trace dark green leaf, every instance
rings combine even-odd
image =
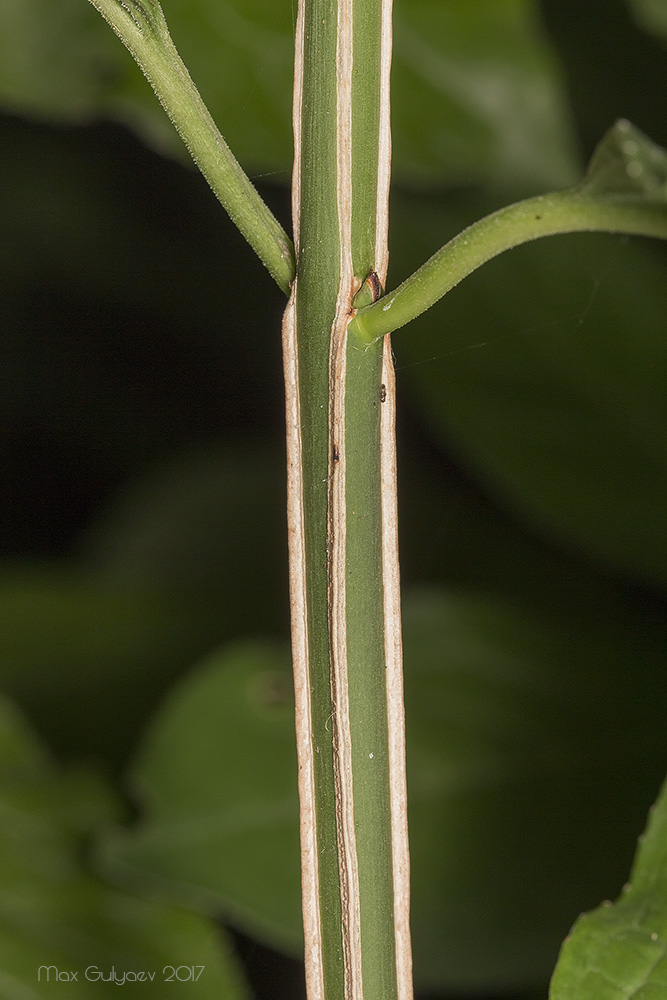
[[[91,774],[59,771],[45,756],[26,727],[7,702],[0,703],[0,991],[5,998],[68,996],[75,1000],[91,1000],[112,995],[119,984],[149,1000],[164,998],[166,988],[174,996],[199,1000],[244,1000],[247,994],[223,936],[201,917],[109,887],[82,867],[91,834],[117,816],[119,810],[108,792]],[[181,973],[165,987],[171,964]],[[192,967],[202,967],[196,982],[187,981]],[[135,978],[141,972],[148,974],[144,980]]]
[[[656,205],[664,206],[667,202],[667,151],[656,144],[628,121],[620,119],[606,135],[595,151],[584,179],[578,187],[579,192],[602,199],[615,200],[619,199],[655,202]]]
[[[667,993],[667,786],[665,786],[651,814],[646,832],[640,841],[630,881],[624,888],[622,895],[614,905],[608,902],[578,920],[563,947],[551,985],[550,1000],[661,1000]]]
[[[285,563],[286,533],[284,522],[284,458],[281,448],[247,440],[241,446],[230,443],[193,447],[145,469],[142,475],[127,483],[109,502],[86,533],[79,548],[85,560],[104,580],[140,589],[159,589],[176,595],[198,594],[212,606],[215,600],[224,608],[224,623],[216,611],[217,629],[239,633],[256,624],[258,606],[266,628],[283,625],[287,590],[287,575]]]
[[[452,0],[446,3],[434,3],[429,0],[406,0],[395,5],[394,60],[392,78],[392,118],[395,174],[401,178],[472,185],[490,180],[518,190],[567,186],[575,177],[576,167],[569,121],[557,63],[540,29],[536,4],[522,0]]]
[[[146,713],[177,675],[226,637],[254,628],[259,616],[265,629],[282,627],[286,608],[285,530],[280,508],[283,497],[283,459],[278,449],[264,449],[248,442],[242,447],[216,445],[188,450],[147,469],[112,496],[80,540],[78,563],[58,562],[48,566],[18,563],[0,569],[0,686],[33,714],[41,729],[57,749],[73,756],[95,754],[117,763],[133,744]]]
[[[182,595],[167,596],[155,586],[135,586],[117,580],[110,584],[95,576],[63,566],[43,567],[20,565],[6,566],[0,576],[0,688],[22,704],[57,750],[68,756],[103,757],[117,765],[136,739],[136,733],[158,694],[196,657],[202,655],[220,633],[209,609],[200,598],[189,600]]]
[[[116,85],[117,51],[110,31],[104,32],[96,22],[99,17],[89,5],[66,0],[55,5],[39,0],[5,0],[0,11],[0,90],[4,106],[10,110],[40,117],[50,117],[68,120],[85,120],[97,112],[99,105],[105,101],[104,92]]]
[[[665,40],[667,40],[667,4],[666,0],[628,0],[629,5],[634,12],[638,22],[647,30],[655,34]]]
[[[637,639],[630,628],[603,616],[532,614],[525,607],[471,596],[451,596],[426,591],[412,595],[405,608],[406,694],[415,968],[424,984],[464,995],[486,995],[491,989],[510,996],[520,989],[544,988],[574,913],[615,890],[621,883],[642,818],[660,780],[666,742],[661,720],[665,699],[659,671],[663,651],[648,634]]]
[[[301,922],[295,742],[289,661],[285,648],[257,642],[228,648],[181,684],[161,710],[149,732],[134,770],[133,783],[143,802],[146,820],[133,832],[120,834],[110,847],[110,861],[132,881],[143,876],[163,887],[175,882],[181,895],[204,910],[221,906],[238,926],[287,950],[298,950],[301,939]]]

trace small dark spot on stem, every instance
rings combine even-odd
[[[380,391],[380,400],[383,404],[385,401],[387,396],[387,392],[386,385],[382,383]]]
[[[377,301],[380,297],[382,293],[382,288],[379,277],[375,271],[372,268],[366,280],[372,292],[373,302]]]
[[[338,462],[339,458],[339,453],[337,445],[333,444],[333,460],[334,462]]]

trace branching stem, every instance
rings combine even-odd
[[[90,0],[111,26],[141,68],[204,177],[231,218],[265,265],[281,289],[287,294],[294,276],[294,253],[291,241],[262,199],[232,153],[216,126],[172,41],[158,0]]]
[[[473,224],[448,242],[396,289],[377,301],[359,310],[349,326],[367,344],[400,328],[428,309],[474,270],[501,253],[524,243],[556,234],[586,231],[613,232],[667,238],[667,205],[640,201],[604,199],[574,189],[531,198],[505,207]]]

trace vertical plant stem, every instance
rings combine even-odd
[[[296,276],[283,328],[287,409],[291,603],[297,718],[306,966],[308,1000],[408,1000],[412,993],[408,911],[408,866],[395,488],[394,385],[389,341],[370,345],[347,333],[355,296],[364,283],[371,298],[376,298],[387,267],[387,208],[390,154],[389,119],[389,71],[391,40],[391,0],[301,0],[297,25],[294,116],[295,156],[293,187],[296,257]]]

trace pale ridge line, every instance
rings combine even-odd
[[[381,18],[380,81],[379,147],[376,198],[375,268],[384,289],[388,265],[388,240],[389,198],[391,163],[390,78],[392,51],[392,0],[382,0]]]
[[[305,0],[299,0],[295,33],[295,58],[293,92],[293,106],[292,110],[293,124],[294,155],[292,177],[292,192],[293,240],[295,252],[295,274],[297,269],[300,240],[301,175],[302,144],[301,137],[301,121],[303,105],[304,47],[305,43]]]
[[[298,361],[296,345],[296,288],[294,288],[287,307],[283,323],[283,344],[286,402],[287,444],[288,541],[290,553],[290,567],[298,567],[290,572],[291,629],[292,637],[299,797],[300,807],[300,835],[302,858],[302,898],[308,995],[313,1000],[324,1000],[324,981],[321,945],[318,856],[316,824],[313,734],[310,695],[311,688],[308,637],[308,621],[306,588],[307,570],[305,544],[302,473],[302,447],[298,379]]]
[[[399,1000],[413,1000],[412,958],[409,920],[410,900],[410,866],[407,815],[406,761],[398,535],[396,450],[395,440],[396,398],[395,378],[389,335],[383,341],[382,381],[385,389],[380,421],[382,557],[387,714],[392,845],[392,863],[397,996]],[[375,270],[384,288],[388,264],[388,208],[391,160],[390,95],[390,75],[392,48],[392,0],[382,0],[381,21],[379,144],[376,208]]]
[[[345,436],[346,316],[334,324],[331,359],[331,402],[332,416],[330,424],[333,443],[331,447],[329,525],[330,589],[329,595],[331,676],[331,686],[333,710],[333,742],[338,864],[340,881],[345,995],[346,1000],[361,1000],[360,919],[358,900],[358,872],[354,823],[352,759],[347,653],[345,572],[346,568]],[[335,446],[337,458],[333,457]]]
[[[288,541],[290,556],[290,594],[298,774],[303,914],[308,1000],[324,1000],[324,978],[321,948],[321,924],[319,902],[319,876],[316,821],[313,734],[310,695],[311,688],[308,637],[308,619],[306,586],[307,570],[305,544],[302,474],[302,452],[296,340],[296,288],[294,288],[287,307],[283,323],[283,346],[286,400],[287,446]]]
[[[337,112],[336,148],[337,168],[337,199],[339,234],[339,288],[330,344],[330,428],[329,451],[330,495],[329,516],[331,679],[334,714],[334,760],[339,871],[342,909],[345,1000],[363,1000],[361,956],[361,920],[359,900],[359,880],[354,821],[352,756],[348,680],[346,617],[346,515],[345,440],[346,331],[353,296],[356,290],[352,264],[352,166],[351,155],[352,111],[352,34],[353,0],[338,0],[337,15],[336,88]]]
[[[409,919],[410,899],[410,866],[407,815],[407,792],[401,621],[396,471],[395,427],[396,405],[395,379],[389,335],[383,341],[383,381],[386,391],[385,401],[382,405],[380,437],[381,461],[382,559],[385,636],[386,686],[392,844],[392,857],[397,989],[398,1000],[413,1000],[412,959]]]
[[[283,321],[283,347],[286,405],[288,532],[290,575],[291,632],[292,636],[300,825],[302,900],[307,995],[310,1000],[325,1000],[320,906],[317,821],[315,802],[315,778],[308,633],[307,580],[303,494],[302,450],[296,315],[297,282],[295,278]],[[301,120],[303,97],[304,37],[304,2],[299,2],[295,41],[294,101],[293,106],[294,157],[292,191],[295,257],[298,262],[300,239],[301,159]]]

